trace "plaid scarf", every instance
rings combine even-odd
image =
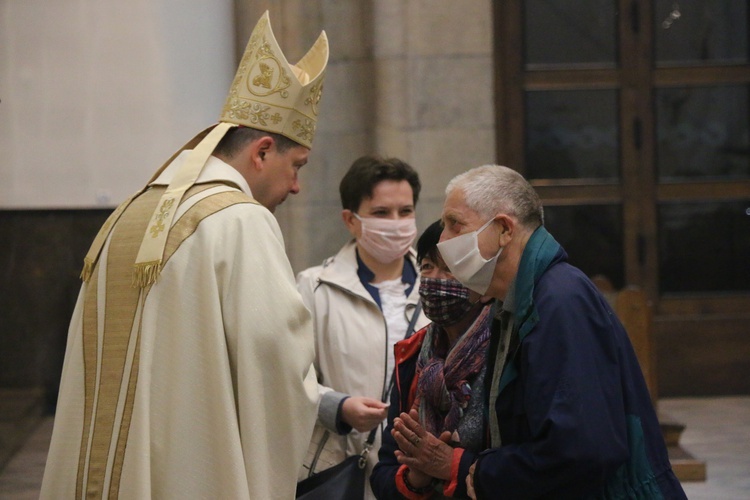
[[[484,366],[487,349],[490,337],[490,305],[484,307],[473,323],[451,347],[446,333],[442,327],[435,323],[429,325],[417,363],[417,393],[413,407],[418,409],[422,423],[428,431],[437,436],[444,431],[455,432],[473,393],[469,380],[474,379]],[[481,392],[481,387],[476,390]]]

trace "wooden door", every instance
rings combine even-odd
[[[590,275],[604,274],[618,289],[632,284],[643,288],[654,305],[660,395],[750,393],[750,78],[748,0],[702,0],[680,1],[650,0],[506,0],[494,3],[495,33],[497,148],[498,162],[518,169],[532,182],[544,200],[546,225],[567,250],[572,262]]]

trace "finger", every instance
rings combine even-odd
[[[418,412],[416,409],[412,408],[409,412],[409,416],[415,421],[417,422],[419,421],[419,417]]]
[[[411,467],[415,466],[417,462],[415,458],[410,456],[399,449],[394,452],[398,462],[408,465]]]
[[[397,433],[399,434],[394,434],[394,439],[395,439],[399,449],[405,456],[413,460],[411,461],[402,461],[399,463],[404,463],[408,465],[414,465],[414,460],[418,458],[420,454],[420,449],[410,437],[401,433]]]
[[[409,416],[411,420],[410,430],[420,437],[424,438],[427,434],[427,432],[421,424],[419,418],[418,412],[413,409],[409,412]]]
[[[409,462],[411,458],[409,455],[400,450],[396,450],[394,454],[395,454],[398,463],[408,465],[412,465]]]
[[[365,415],[370,416],[370,417],[383,415],[387,414],[387,408],[383,407],[364,407],[362,410],[362,414]]]
[[[412,427],[408,422],[403,419],[394,419],[394,428],[403,434],[410,439],[416,433]],[[406,414],[401,414],[404,415]]]
[[[400,449],[408,453],[414,453],[414,446],[412,441],[404,434],[395,430],[393,436],[397,443]]]
[[[393,432],[398,432],[402,437],[404,441],[399,441],[395,434],[392,434],[399,444],[399,445],[403,450],[406,442],[414,448],[418,447],[422,440],[426,436],[426,432],[423,431],[424,436],[421,436],[415,432],[402,421],[398,422],[394,421],[394,427]],[[407,448],[406,451],[413,455],[414,450]]]
[[[381,401],[382,400],[366,397],[361,397],[360,399],[363,405],[371,407],[380,407],[386,404]]]
[[[428,433],[420,423],[418,413],[416,410],[412,409],[408,415],[404,415],[403,421],[411,431],[421,438],[425,438]]]
[[[411,412],[408,413],[402,412],[399,416],[404,423],[408,425],[415,422],[414,418],[412,417]]]
[[[395,429],[390,430],[393,437],[397,442],[399,444],[403,441],[409,442],[407,441],[409,440],[405,438],[402,432],[398,429],[393,428]]]
[[[419,422],[413,418],[410,414],[402,413],[400,416],[401,421],[404,425],[407,428],[414,433],[420,427]]]
[[[381,421],[386,418],[388,414],[387,407],[383,408],[376,411],[375,416],[379,421]]]
[[[418,447],[421,441],[421,439],[419,435],[415,432],[410,429],[406,429],[402,434],[403,435],[405,439],[407,439],[409,443],[415,447]]]
[[[397,462],[400,464],[405,465],[414,470],[421,470],[425,465],[416,458],[403,453],[397,456]]]

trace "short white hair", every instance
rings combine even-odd
[[[449,182],[445,191],[447,196],[457,189],[462,191],[466,205],[487,221],[499,213],[503,213],[514,216],[523,226],[533,229],[543,224],[543,208],[538,194],[523,176],[514,170],[504,166],[494,165],[483,165],[458,175]]]

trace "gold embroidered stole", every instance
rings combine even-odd
[[[142,307],[153,284],[145,288],[131,286],[133,266],[148,221],[167,187],[152,187],[134,199],[121,216],[112,232],[106,259],[97,261],[85,291],[83,311],[83,342],[85,410],[77,476],[76,498],[109,496],[115,500],[118,496],[121,476],[138,375]],[[164,254],[164,264],[195,230],[203,219],[237,203],[257,203],[244,193],[233,190],[214,193],[203,192],[223,185],[221,183],[194,185],[185,195],[182,203],[191,203],[195,195],[197,200],[173,225],[169,233]]]

